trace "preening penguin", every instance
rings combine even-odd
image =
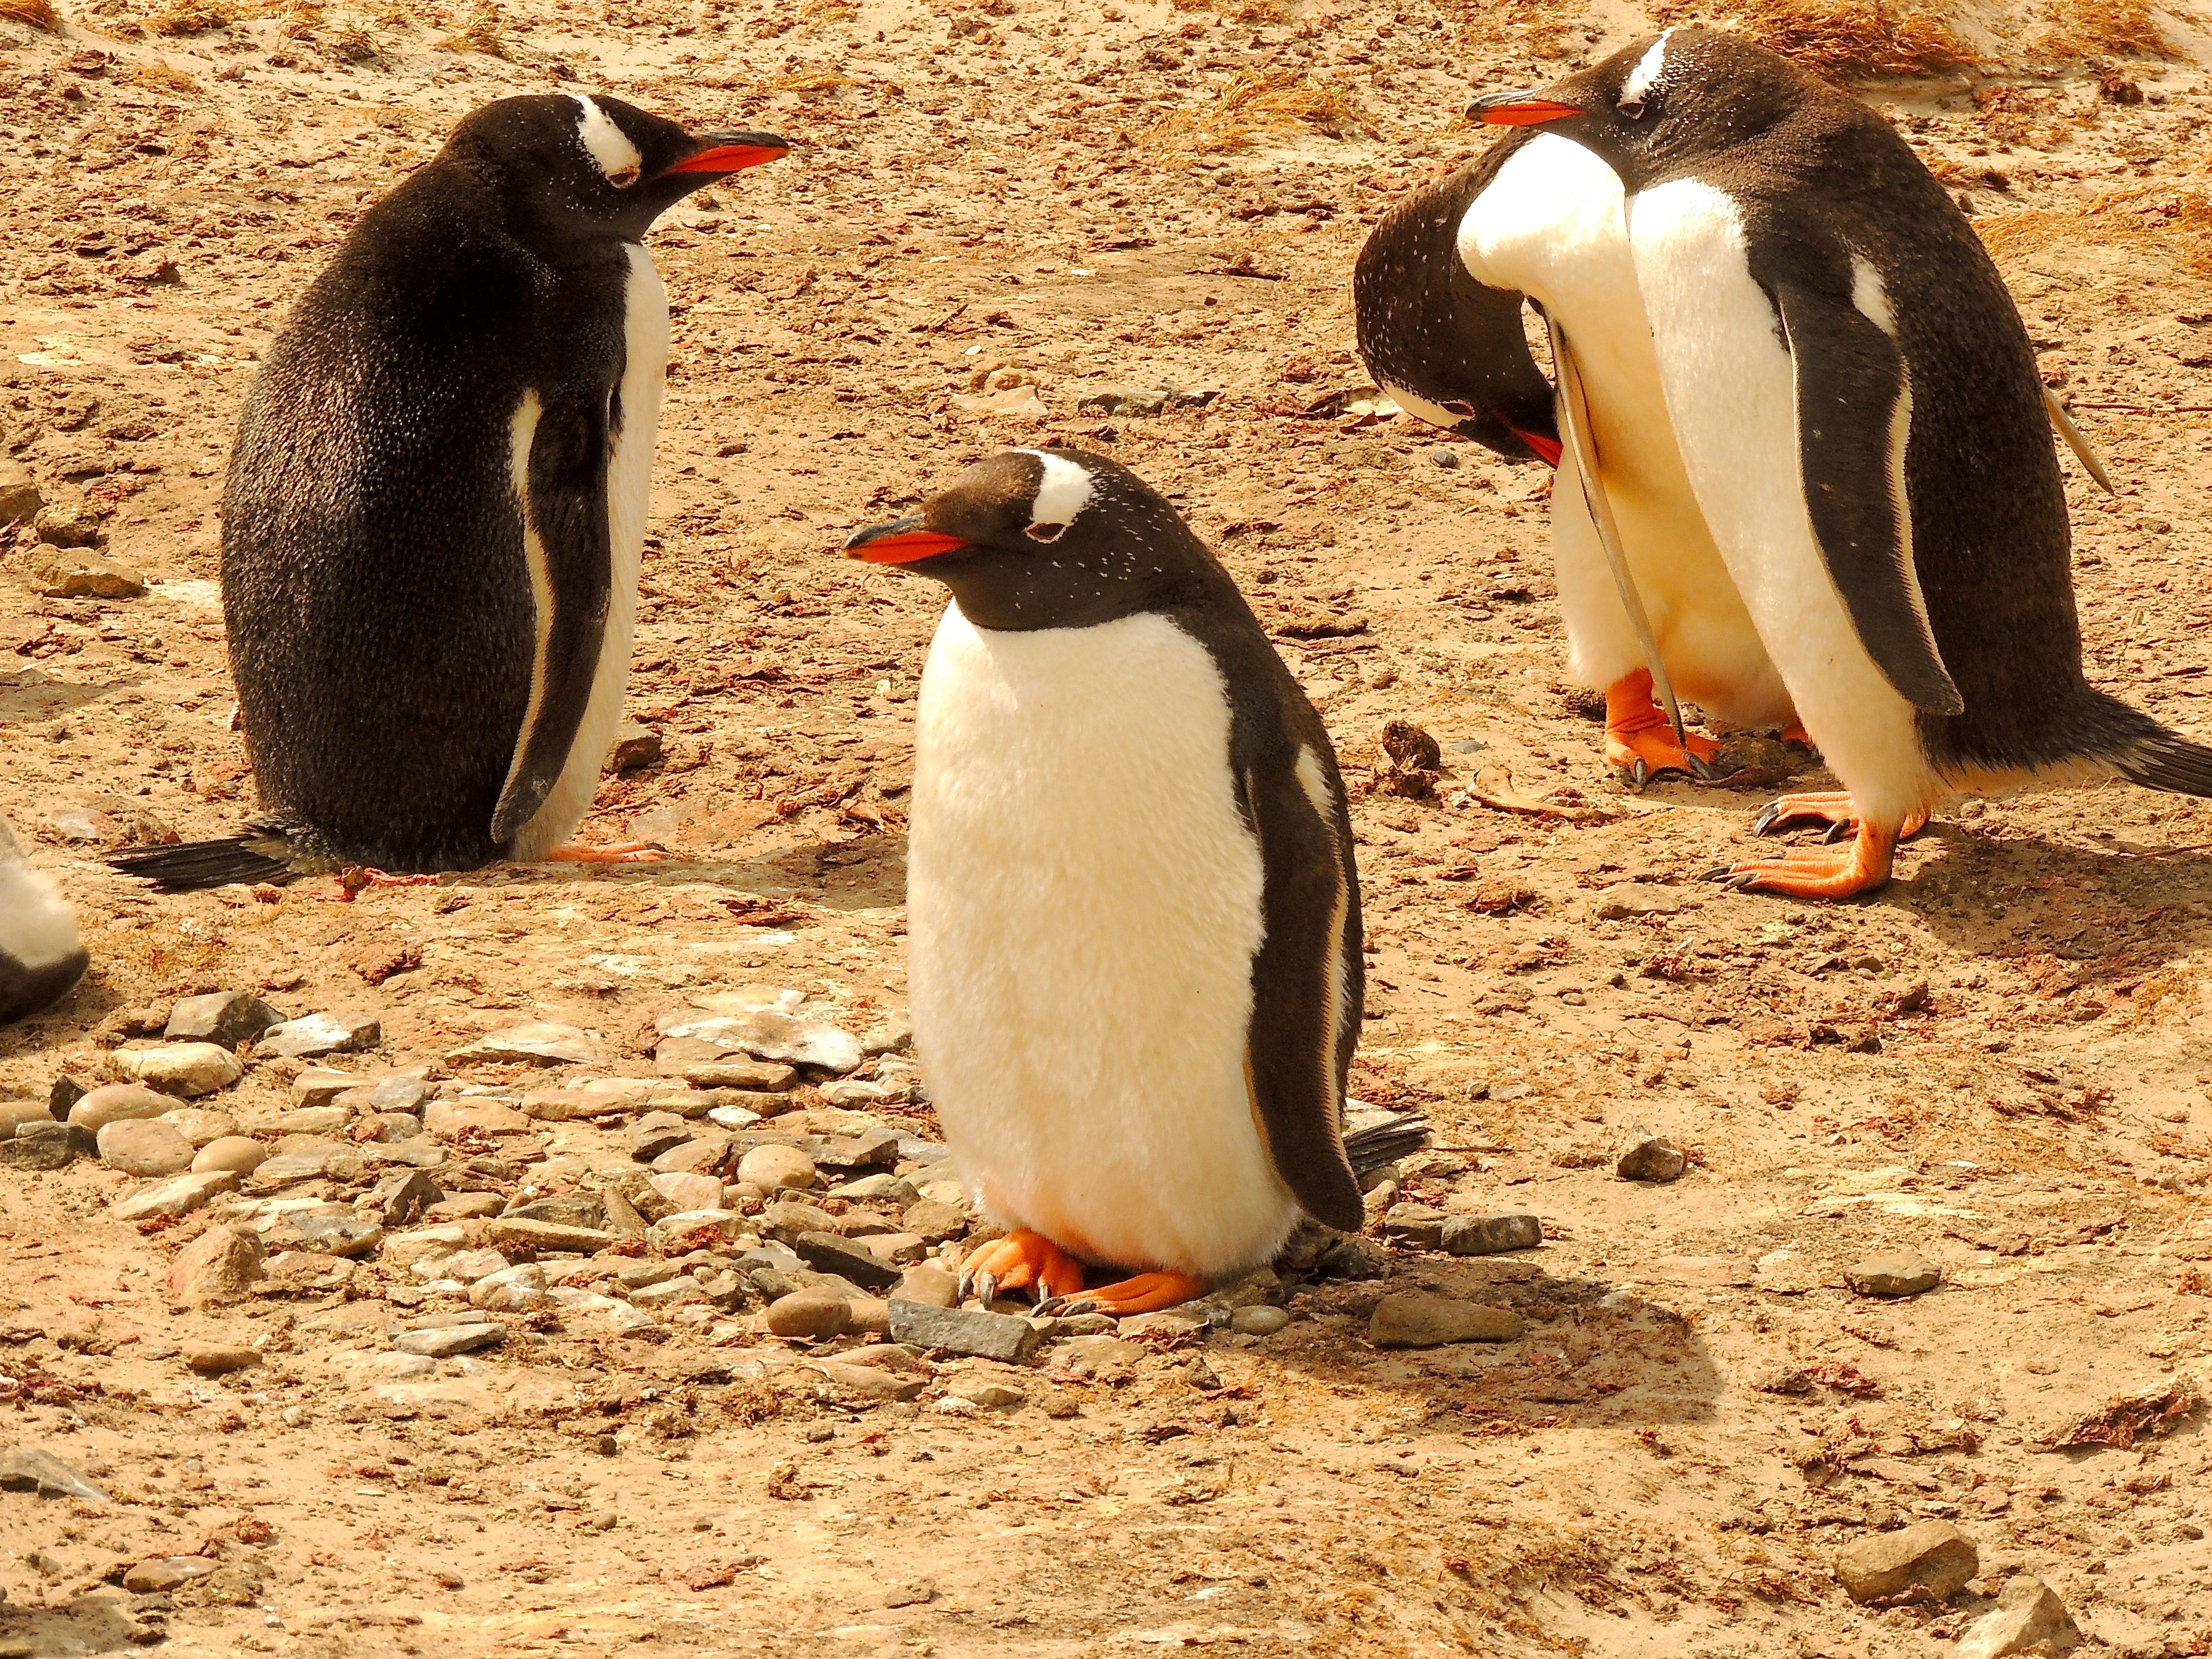
[[[909,860],[909,975],[916,1044],[950,1146],[986,1213],[1017,1229],[964,1266],[986,1291],[1035,1285],[1040,1299],[1082,1291],[1084,1261],[1142,1270],[1082,1299],[1118,1315],[1168,1305],[1273,1257],[1304,1212],[1340,1228],[1361,1224],[1362,1197],[1344,1139],[1344,1089],[1361,1017],[1364,978],[1358,890],[1344,792],[1327,732],[1223,568],[1166,501],[1122,466],[1075,451],[1012,451],[979,463],[913,518],[858,532],[848,555],[934,576],[952,591],[920,686]]]
[[[222,579],[242,727],[267,817],[253,836],[131,854],[121,866],[173,886],[273,879],[342,864],[427,872],[510,860],[621,855],[562,846],[586,811],[626,686],[650,469],[668,340],[666,295],[640,240],[659,216],[697,187],[786,154],[784,140],[757,131],[695,133],[610,97],[550,94],[499,100],[467,116],[441,153],[366,213],[276,337],[242,414],[225,488]]]
[[[74,914],[52,878],[33,868],[5,818],[0,818],[0,1025],[25,1018],[56,1003],[74,987],[89,964],[89,956],[82,945]]]
[[[1727,866],[1716,878],[1803,896],[1846,896],[1887,880],[1895,844],[1950,793],[2103,775],[2189,793],[2212,794],[2212,754],[2086,684],[2072,590],[2065,507],[2043,389],[2025,331],[1994,266],[1948,195],[1887,124],[1846,94],[1736,37],[1683,27],[1644,40],[1552,88],[1480,100],[1484,119],[1533,130],[1499,146],[1453,238],[1471,280],[1537,300],[1583,366],[1601,496],[1618,514],[1620,538],[1677,684],[1733,720],[1800,720],[1847,793],[1784,798],[1755,826],[1824,819],[1853,842]],[[1587,580],[1583,626],[1567,604],[1578,663],[1619,666],[1632,634]],[[1563,463],[1554,508],[1563,597],[1598,538]],[[1527,352],[1496,328],[1462,355]],[[1400,346],[1395,362],[1445,359]]]

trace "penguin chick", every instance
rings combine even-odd
[[[912,518],[860,531],[847,554],[933,577],[951,590],[919,689],[909,854],[909,976],[916,1046],[951,1147],[984,1213],[1015,1229],[966,1262],[963,1278],[985,1293],[1034,1285],[1041,1301],[1084,1292],[1083,1262],[1138,1270],[1070,1304],[1123,1315],[1171,1304],[1272,1259],[1304,1213],[1346,1230],[1362,1224],[1362,1195],[1343,1140],[1346,1077],[1358,1031],[1364,981],[1358,881],[1343,787],[1327,732],[1221,565],[1165,501],[1127,470],[1087,453],[1020,450],[982,460]]]
[[[72,910],[52,878],[33,868],[8,823],[0,817],[0,1025],[24,1018],[57,1002],[74,987],[89,964]]]
[[[696,188],[787,153],[782,138],[749,131],[696,133],[610,97],[546,94],[494,101],[464,118],[442,152],[365,213],[275,338],[242,414],[226,483],[221,576],[241,725],[266,817],[252,836],[132,854],[117,863],[167,888],[284,879],[331,864],[420,872],[477,867],[495,859],[610,859],[645,850],[564,847],[589,805],[623,703],[669,324],[665,295],[641,240],[656,219]]]

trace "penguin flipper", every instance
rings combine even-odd
[[[1940,655],[1914,560],[1905,465],[1911,405],[1906,362],[1897,343],[1878,321],[1848,298],[1788,280],[1772,286],[1796,374],[1797,435],[1802,491],[1819,550],[1862,645],[1895,690],[1918,708],[1941,716],[1960,714],[1965,703]]]
[[[562,398],[544,404],[532,392],[515,417],[515,484],[522,511],[522,540],[536,605],[536,643],[530,694],[508,774],[493,815],[490,836],[503,847],[539,811],[567,764],[591,697],[603,645],[611,595],[613,562],[606,475],[611,441],[606,398]]]
[[[1323,767],[1311,742],[1299,746],[1296,768],[1253,766],[1242,771],[1243,803],[1261,845],[1264,934],[1252,966],[1254,1000],[1248,1035],[1247,1074],[1255,1110],[1277,1173],[1311,1217],[1340,1231],[1357,1231],[1365,1220],[1363,1197],[1345,1146],[1342,1121],[1345,1078],[1361,1011],[1363,987],[1357,890],[1342,853],[1349,843],[1334,767]]]

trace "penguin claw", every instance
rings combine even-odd
[[[1779,820],[1779,811],[1775,805],[1771,805],[1759,811],[1750,826],[1752,834],[1758,836],[1765,836],[1772,832]]]
[[[1723,775],[1703,757],[1692,750],[1685,750],[1693,775],[1701,781],[1711,782],[1718,781]]]
[[[1733,866],[1722,866],[1705,872],[1698,877],[1700,880],[1720,882],[1725,881],[1733,872]]]
[[[1844,820],[1830,824],[1821,838],[1822,844],[1833,845],[1856,834],[1856,827],[1855,821]]]
[[[1639,757],[1634,761],[1631,772],[1632,781],[1638,789],[1644,787],[1649,782],[1651,774],[1644,760]]]

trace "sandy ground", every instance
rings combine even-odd
[[[1148,1334],[1099,1364],[940,1365],[919,1401],[882,1404],[799,1364],[805,1346],[673,1322],[628,1339],[548,1315],[516,1316],[506,1346],[398,1389],[357,1369],[422,1302],[405,1272],[375,1261],[211,1310],[172,1302],[163,1273],[204,1217],[143,1233],[102,1213],[134,1181],[94,1164],[0,1177],[0,1442],[46,1448],[103,1486],[106,1502],[0,1492],[0,1654],[103,1651],[159,1636],[161,1609],[116,1588],[131,1563],[194,1554],[221,1567],[168,1598],[167,1645],[188,1653],[1276,1654],[1912,1655],[1941,1653],[2014,1571],[2046,1579],[2096,1644],[2136,1658],[2212,1652],[2211,1448],[2191,1399],[2210,1382],[2212,805],[2115,787],[1965,805],[1933,824],[1872,901],[1817,908],[1699,885],[1792,758],[1740,787],[1620,788],[1569,686],[1546,541],[1547,477],[1357,404],[1347,277],[1365,228],[1401,191],[1486,143],[1457,116],[1474,91],[1543,81],[1646,27],[1626,5],[1237,5],[626,0],[482,12],[84,9],[58,35],[0,20],[0,435],[51,498],[86,501],[143,598],[42,599],[27,582],[28,529],[0,541],[0,804],[78,905],[94,967],[51,1017],[0,1033],[0,1097],[43,1097],[185,993],[254,988],[284,1012],[372,1012],[383,1047],[349,1064],[513,1085],[520,1068],[443,1064],[470,1037],[532,1017],[590,1031],[614,1073],[649,1074],[655,1018],[747,983],[794,988],[857,1032],[902,1007],[903,823],[914,687],[941,592],[834,551],[994,448],[1055,435],[1114,454],[1171,495],[1239,577],[1363,780],[1386,720],[1414,720],[1444,746],[1438,793],[1356,802],[1371,954],[1359,1095],[1429,1112],[1437,1145],[1405,1165],[1401,1200],[1542,1217],[1541,1249],[1470,1261],[1378,1244],[1388,1278],[1296,1282],[1279,1335]],[[273,327],[354,218],[483,100],[550,87],[601,88],[695,123],[781,129],[794,156],[692,199],[651,239],[677,313],[629,703],[664,756],[603,784],[586,835],[651,834],[678,856],[619,873],[501,870],[338,903],[331,883],[154,899],[104,869],[104,842],[233,829],[252,805],[227,683],[216,578],[220,473],[234,413]],[[2122,483],[2107,500],[2067,464],[2092,677],[2186,732],[2212,738],[2206,562],[2212,368],[2205,15],[2157,13],[2166,58],[2080,39],[2091,8],[1954,15],[1979,65],[1869,86],[1984,229],[2057,386]],[[1952,1519],[1979,1547],[1972,1589],[1939,1607],[1858,1608],[1831,1571],[1839,1546],[1925,1518]],[[1366,1338],[1377,1297],[1426,1285],[1519,1311],[1514,1342],[1382,1353]],[[619,1149],[617,1131],[540,1123],[462,1144],[477,1190],[515,1194],[553,1159]],[[2179,1414],[2131,1446],[2064,1444],[2069,1423],[2146,1389]],[[1844,1267],[1893,1249],[1940,1265],[1942,1288],[1901,1303],[1853,1295]],[[1612,1154],[1642,1124],[1691,1152],[1674,1185],[1616,1180]],[[294,1066],[259,1061],[213,1103],[246,1117],[286,1107]],[[1026,1403],[957,1416],[935,1402],[979,1370],[1012,1381]],[[1153,416],[1085,410],[1097,393],[1170,386],[1212,396]],[[184,1357],[216,1341],[255,1345],[258,1367],[208,1379]]]

